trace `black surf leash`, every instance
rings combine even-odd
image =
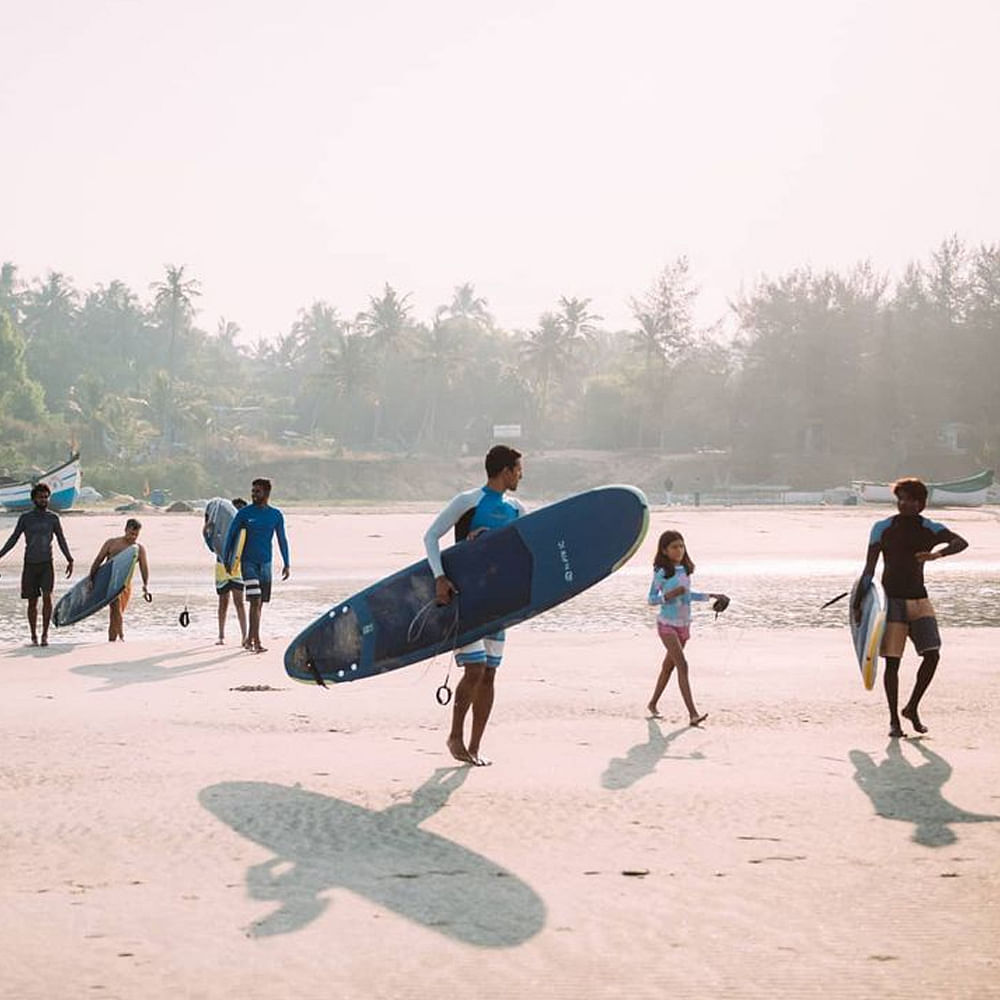
[[[726,610],[731,602],[730,598],[726,594],[717,594],[710,608],[715,612],[715,617],[717,621],[719,615]]]
[[[437,605],[436,597],[422,606],[411,621],[407,634],[407,642],[415,642],[422,633],[426,624],[428,614],[431,608]],[[439,705],[445,707],[450,703],[453,693],[449,685],[451,660],[448,665],[444,682],[436,689],[435,697]],[[454,606],[454,618],[444,636],[443,641],[447,643],[449,639],[457,639],[459,620],[458,595],[457,590],[450,601]],[[455,649],[454,642],[448,652],[449,656]]]
[[[845,591],[820,606],[820,610],[825,609],[838,602],[849,595],[850,591]]]

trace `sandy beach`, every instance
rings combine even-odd
[[[176,998],[660,998],[665,997],[1000,998],[1000,674],[996,671],[998,628],[943,624],[943,662],[921,710],[931,731],[921,739],[889,740],[881,687],[864,691],[844,627],[764,628],[702,613],[689,648],[694,691],[708,722],[692,730],[673,684],[662,699],[663,720],[644,717],[659,655],[650,615],[628,626],[512,629],[485,748],[493,767],[457,768],[444,749],[449,714],[433,698],[449,667],[443,659],[326,691],[287,679],[280,660],[291,633],[263,626],[270,650],[258,657],[215,643],[210,613],[189,629],[144,626],[139,607],[126,620],[126,643],[111,646],[95,630],[57,632],[45,650],[7,640],[0,649],[0,907],[5,916],[0,962],[0,997],[9,1000]],[[629,583],[642,595],[658,531],[678,523],[689,539],[705,588],[735,554],[767,564],[791,552],[808,564],[860,567],[868,526],[880,510],[657,510]],[[295,585],[361,586],[384,571],[418,558],[427,513],[422,510],[288,513]],[[197,537],[197,516],[144,518],[154,580],[199,575],[198,588],[210,587],[211,561]],[[970,540],[970,552],[928,570],[931,597],[945,600],[963,558],[994,582],[1000,563],[1000,524],[992,510],[931,512]],[[121,518],[104,514],[63,519],[80,568]],[[917,658],[908,650],[901,674],[904,691],[912,684]],[[19,551],[0,564],[5,586],[16,576]],[[278,584],[272,623],[294,593]]]

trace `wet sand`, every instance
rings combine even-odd
[[[649,626],[585,634],[512,629],[484,752],[496,762],[489,768],[456,768],[443,747],[449,714],[433,698],[448,669],[444,660],[326,691],[288,681],[280,666],[286,636],[270,635],[270,652],[256,657],[177,630],[116,645],[67,633],[45,651],[8,643],[0,651],[5,696],[0,701],[0,906],[6,917],[0,960],[0,998],[27,998],[526,997],[1000,997],[1000,734],[996,628],[945,628],[942,666],[921,710],[930,731],[924,739],[888,740],[881,691],[864,692],[843,630],[713,627],[702,617],[689,647],[696,698],[708,721],[692,730],[673,684],[661,700],[662,721],[644,718],[660,654]],[[680,519],[704,569],[749,538],[766,558],[774,528],[809,554],[855,548],[872,511],[778,521],[749,511],[655,513],[651,535]],[[312,526],[312,538],[337,553],[347,576],[420,555],[413,514],[327,516]],[[975,557],[989,562],[1000,550],[996,518],[982,511],[940,517],[971,539]],[[305,546],[292,519],[293,572],[321,572],[320,545]],[[81,516],[67,520],[82,550],[107,527]],[[156,535],[146,535],[162,549],[161,568],[190,557]],[[909,652],[901,670],[904,692],[912,682],[916,658]],[[652,551],[649,538],[637,558],[645,566]]]

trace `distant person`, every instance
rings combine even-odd
[[[440,538],[454,527],[456,542],[471,542],[483,531],[504,526],[524,513],[522,504],[513,497],[505,497],[505,492],[515,492],[522,477],[521,452],[504,445],[495,445],[485,456],[486,484],[456,495],[431,524],[424,537],[428,561],[434,574],[437,604],[447,605],[458,592],[443,570],[439,545]],[[455,661],[464,671],[455,691],[451,729],[447,742],[448,749],[456,760],[481,766],[491,763],[480,755],[480,746],[493,704],[495,675],[503,656],[505,633],[501,631],[455,650]],[[472,725],[468,745],[464,739],[464,722],[471,706]]]
[[[935,613],[924,584],[924,563],[961,552],[969,546],[966,541],[943,525],[921,516],[929,495],[926,485],[918,478],[903,478],[892,485],[897,501],[898,514],[875,523],[871,530],[865,565],[852,610],[855,622],[860,622],[862,598],[872,584],[879,554],[883,559],[882,584],[885,592],[887,623],[880,652],[885,661],[884,686],[890,717],[890,737],[904,736],[899,716],[907,718],[919,734],[927,731],[918,714],[919,704],[933,678],[939,661],[941,640]],[[922,659],[911,695],[905,706],[898,711],[898,674],[907,636]],[[941,543],[945,548],[933,551]]]
[[[269,479],[259,478],[253,480],[251,487],[251,503],[238,510],[229,528],[223,552],[223,562],[230,575],[237,568],[233,565],[237,541],[241,530],[246,529],[246,538],[240,563],[245,595],[249,603],[249,621],[245,647],[255,653],[267,652],[261,643],[260,632],[262,605],[270,601],[272,578],[272,539],[276,534],[283,563],[282,580],[287,580],[290,573],[290,562],[283,515],[279,509],[268,504],[272,486]]]
[[[138,545],[138,566],[142,580],[142,590],[144,598],[150,599],[148,590],[149,572],[145,548],[137,542],[141,528],[141,522],[134,518],[130,518],[126,521],[123,535],[107,539],[103,544],[91,567],[89,575],[93,582],[101,565],[132,545]],[[124,641],[123,624],[124,613],[130,601],[132,589],[131,577],[121,594],[109,604],[109,625],[108,636],[110,642]]]
[[[71,577],[74,563],[63,532],[59,516],[48,508],[51,490],[47,485],[40,483],[33,486],[30,494],[34,509],[21,514],[10,537],[0,550],[0,558],[12,549],[22,535],[26,539],[21,581],[21,598],[27,601],[27,614],[32,646],[39,644],[37,629],[38,599],[42,597],[42,621],[41,646],[48,646],[48,633],[52,612],[52,595],[55,577],[52,550],[53,537],[57,540],[60,549],[67,562],[65,578]]]
[[[215,586],[218,597],[218,634],[217,645],[223,645],[225,641],[225,625],[230,597],[237,615],[241,633],[241,642],[244,648],[248,648],[246,612],[243,597],[244,583],[242,578],[240,560],[236,559],[231,574],[222,559],[216,556],[215,569]],[[206,511],[203,533],[207,545],[214,552],[210,539],[211,531]],[[233,498],[232,503],[237,510],[247,506],[247,502],[242,498]]]
[[[708,716],[698,711],[690,687],[689,668],[684,649],[690,638],[691,602],[715,600],[717,610],[721,610],[730,603],[726,595],[694,592],[690,586],[695,567],[680,531],[668,530],[661,535],[653,562],[654,572],[648,596],[648,604],[659,606],[657,629],[659,637],[666,651],[648,708],[651,717],[660,718],[658,702],[676,667],[679,689],[689,716],[690,726],[699,726]]]
[[[664,485],[665,505],[672,505],[673,501],[673,497],[674,483],[671,477],[667,476],[664,481]]]

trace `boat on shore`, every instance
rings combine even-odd
[[[994,470],[984,470],[971,476],[956,480],[926,484],[928,488],[928,506],[951,506],[976,507],[986,502],[988,492],[994,481]],[[892,492],[892,483],[852,482],[852,486],[861,501],[867,503],[894,503],[896,499]]]
[[[51,493],[49,505],[50,509],[59,511],[71,508],[78,497],[82,482],[82,475],[79,453],[74,453],[66,462],[35,477],[24,481],[6,482],[0,481],[0,507],[9,512],[22,512],[32,508],[31,491],[36,484],[41,483],[48,485]]]

